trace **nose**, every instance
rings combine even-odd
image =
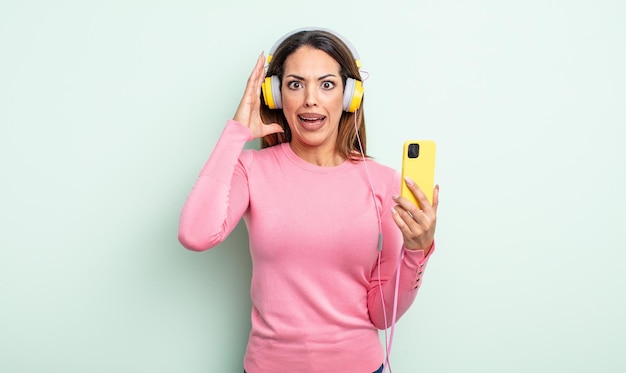
[[[317,92],[315,88],[310,86],[305,89],[304,106],[307,107],[313,107],[317,106]]]

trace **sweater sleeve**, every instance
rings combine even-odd
[[[240,156],[246,142],[252,139],[252,134],[246,127],[235,121],[229,120],[209,158],[203,167],[183,206],[179,221],[178,237],[181,244],[188,249],[195,251],[203,251],[216,246],[223,241],[237,225],[247,208],[249,201],[248,183],[244,168],[240,162]]]
[[[381,214],[383,235],[383,248],[379,259],[372,272],[368,294],[368,309],[372,323],[379,329],[386,329],[392,325],[394,302],[394,295],[396,287],[397,271],[399,271],[396,321],[407,311],[414,301],[422,281],[422,277],[430,257],[434,251],[434,244],[426,257],[423,250],[409,250],[404,247],[402,235],[391,215],[392,199],[390,194],[383,203]],[[391,191],[399,191],[399,175]]]

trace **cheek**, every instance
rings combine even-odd
[[[338,90],[338,91],[332,93],[325,96],[325,106],[332,110],[334,112],[338,110],[340,114],[343,110],[343,92]]]
[[[281,95],[283,107],[283,111],[285,112],[285,115],[287,115],[287,112],[292,112],[298,107],[301,105],[301,100],[297,95],[292,92],[289,93]]]

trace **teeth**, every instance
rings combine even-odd
[[[325,117],[321,116],[323,117],[308,117],[300,116],[301,119],[307,121],[314,121],[321,120]]]

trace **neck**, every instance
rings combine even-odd
[[[345,160],[339,153],[334,146],[327,149],[320,147],[312,147],[292,141],[289,145],[295,154],[307,162],[318,166],[327,167],[333,167],[341,165]]]

